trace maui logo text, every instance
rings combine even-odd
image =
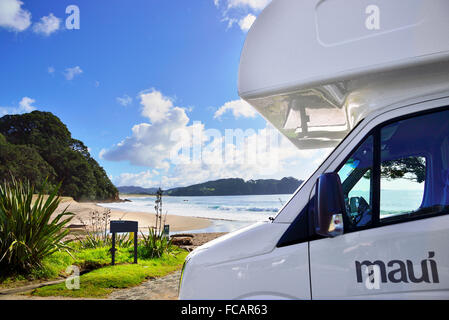
[[[373,262],[366,260],[361,262],[359,261],[355,261],[356,273],[358,283],[363,283],[362,266],[366,266],[364,270],[367,275],[365,282],[365,286],[369,289],[380,289],[380,282],[385,283],[389,282],[394,283],[423,283],[439,283],[439,279],[436,261],[432,259],[436,255],[432,251],[428,253],[428,258],[421,261],[420,267],[416,265],[410,260],[403,261],[399,260],[395,260],[389,261],[386,265],[382,260],[377,260]],[[389,268],[387,273],[387,267]]]

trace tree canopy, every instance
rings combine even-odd
[[[10,180],[12,175],[17,179],[27,179],[39,189],[43,185],[43,181],[47,178],[50,185],[55,185],[61,182],[61,195],[70,196],[77,200],[118,200],[118,191],[112,183],[104,170],[90,155],[88,149],[83,142],[72,138],[71,133],[58,117],[49,112],[32,111],[34,112],[18,115],[6,115],[0,119],[0,180]]]

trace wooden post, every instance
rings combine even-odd
[[[137,264],[137,256],[138,240],[138,236],[136,231],[134,234],[134,264]]]
[[[112,259],[112,265],[116,264],[115,263],[115,249],[116,251],[115,246],[116,234],[114,231],[112,234],[112,247],[111,251]]]

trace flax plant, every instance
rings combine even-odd
[[[40,191],[33,201],[35,189],[28,181],[22,182],[12,178],[10,182],[4,182],[0,187],[0,272],[4,274],[12,272],[28,272],[32,269],[42,267],[42,259],[59,250],[71,250],[67,245],[68,241],[62,241],[69,232],[66,227],[73,217],[73,213],[67,212],[67,207],[53,218],[52,216],[61,201],[58,193],[60,185],[50,190],[49,195],[45,195]],[[46,189],[46,181],[42,190]]]
[[[139,256],[145,259],[159,258],[165,254],[172,254],[176,247],[172,244],[172,240],[162,232],[157,232],[151,227],[147,230],[149,230],[148,235],[141,233],[142,238],[140,242],[138,250],[139,252]]]

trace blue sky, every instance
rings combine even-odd
[[[192,142],[194,130],[219,132],[224,136],[226,129],[254,130],[254,134],[245,138],[247,142],[259,139],[272,127],[237,95],[237,79],[240,54],[248,27],[270,0],[165,0],[100,1],[64,0],[0,0],[0,115],[27,112],[37,109],[54,113],[67,125],[73,137],[82,141],[90,148],[91,155],[103,166],[116,185],[130,185],[174,187],[224,177],[263,178],[279,178],[286,175],[304,179],[325,155],[322,151],[297,151],[287,139],[281,137],[275,150],[257,152],[259,158],[265,158],[268,153],[276,153],[276,170],[266,170],[266,166],[243,161],[223,163],[217,160],[218,154],[230,149],[243,154],[244,146],[237,143],[229,145],[223,140]],[[180,147],[171,135],[178,131],[184,132],[193,147],[196,142],[204,148],[222,144],[222,151],[209,153],[216,160],[209,163],[173,162],[173,150]],[[73,12],[65,13],[68,5],[75,5],[79,10],[79,29],[67,29],[66,20]]]

